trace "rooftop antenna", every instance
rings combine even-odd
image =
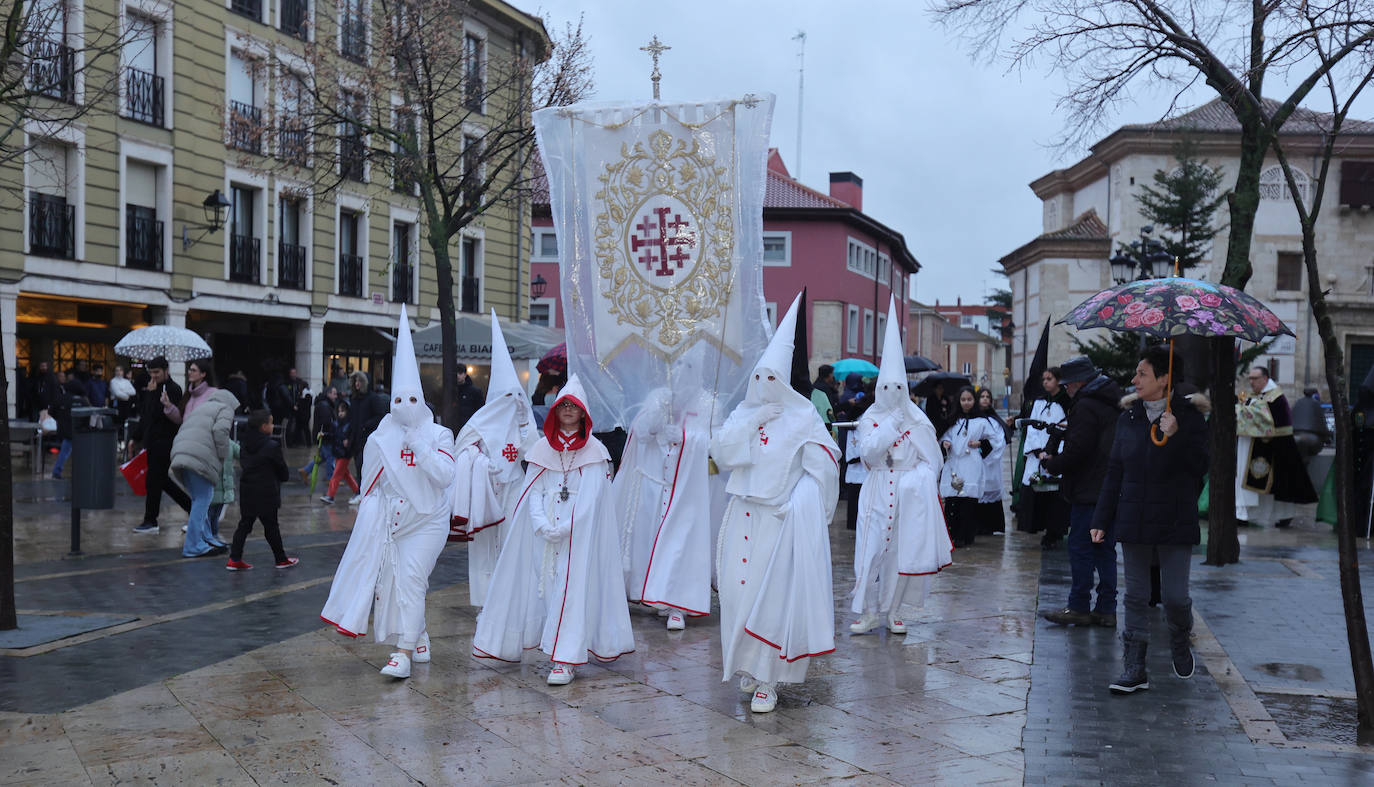
[[[806,38],[806,32],[799,30],[791,39],[799,42],[799,66],[797,140],[796,145],[797,149],[796,172],[799,180],[802,172],[802,147],[803,125],[804,77],[804,54]]]

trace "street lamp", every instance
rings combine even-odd
[[[1140,239],[1127,244],[1122,244],[1116,254],[1109,258],[1112,278],[1117,285],[1132,281],[1154,278],[1154,268],[1156,264],[1166,265],[1174,259],[1165,249],[1163,243],[1157,239],[1150,237],[1154,229],[1152,225],[1146,225],[1140,229]]]
[[[183,225],[182,239],[184,252],[207,234],[215,232],[223,227],[223,213],[231,207],[231,203],[222,193],[219,189],[215,190],[203,200],[202,205],[205,217],[205,224],[199,224]],[[192,228],[204,231],[194,239],[189,236]]]
[[[540,274],[536,274],[535,278],[531,281],[531,295],[533,299],[538,299],[542,298],[546,290],[548,282]]]

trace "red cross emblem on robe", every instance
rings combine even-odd
[[[758,430],[759,434],[760,443],[763,445],[767,445],[768,441],[768,438],[764,429],[761,425]]]
[[[502,457],[504,458],[509,462],[515,462],[518,457],[518,451],[512,443],[507,443],[501,452]]]
[[[406,446],[400,453],[400,458],[406,462],[407,466],[413,467],[416,466],[415,460],[415,455],[412,449]]]

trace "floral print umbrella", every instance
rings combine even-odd
[[[1229,286],[1182,277],[1171,277],[1131,282],[1099,292],[1073,309],[1060,321],[1081,329],[1098,328],[1148,334],[1162,338],[1170,338],[1185,334],[1204,336],[1230,336],[1254,342],[1282,334],[1295,335],[1291,329],[1254,297]]]

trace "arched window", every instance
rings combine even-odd
[[[1259,192],[1261,200],[1291,200],[1290,191],[1281,166],[1275,165],[1261,172],[1259,186]],[[1306,173],[1300,170],[1293,170],[1294,181],[1298,191],[1298,196],[1305,202],[1309,199],[1310,179]]]

